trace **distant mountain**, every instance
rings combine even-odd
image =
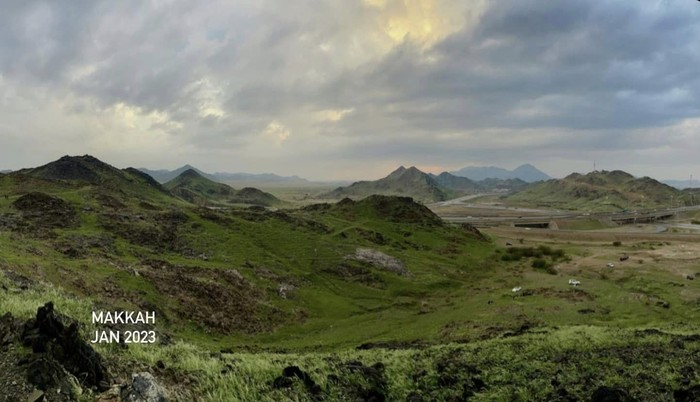
[[[213,177],[217,180],[223,182],[243,182],[266,183],[311,183],[307,180],[297,176],[281,176],[270,173],[257,174],[245,173],[234,173],[218,172],[211,175]]]
[[[511,171],[503,168],[490,166],[491,167],[466,167],[451,173],[457,176],[466,177],[475,181],[479,181],[492,178],[499,179],[519,179],[529,183],[551,179],[551,177],[530,164],[524,164]]]
[[[13,171],[11,170],[0,170],[0,174],[5,174],[10,173]]]
[[[462,192],[466,192],[473,193],[479,192],[480,186],[476,183],[468,178],[464,177],[456,176],[447,172],[444,172],[436,176],[431,174],[430,173],[430,177],[433,178],[438,185],[454,190]]]
[[[507,179],[488,178],[477,182],[478,185],[482,192],[506,192],[519,191],[527,187],[532,184],[517,178]]]
[[[137,169],[147,174],[152,177],[157,181],[161,183],[165,183],[170,181],[179,176],[186,171],[192,170],[198,173],[198,174],[211,180],[216,180],[214,176],[204,172],[188,164],[174,170],[151,170],[144,168]]]
[[[161,183],[165,183],[170,181],[184,172],[188,170],[193,170],[204,177],[214,181],[228,183],[268,183],[305,184],[312,183],[307,180],[296,176],[281,176],[270,173],[257,174],[245,173],[236,173],[218,172],[210,174],[196,168],[188,164],[177,169],[173,170],[152,170],[145,168],[138,168],[143,172],[148,174]]]
[[[374,181],[362,181],[356,182],[346,187],[339,187],[332,191],[321,195],[320,198],[332,198],[337,199],[349,197],[350,198],[363,198],[372,195],[391,195],[406,196],[422,202],[429,202],[442,201],[456,196],[455,192],[438,184],[434,178],[414,167],[406,168],[403,165],[384,178]]]
[[[504,179],[490,178],[478,181],[473,181],[465,177],[457,176],[447,172],[444,172],[439,175],[430,175],[438,184],[446,188],[457,191],[463,194],[485,193],[496,192],[508,192],[521,190],[530,184],[520,179]]]
[[[209,202],[228,203],[237,203],[270,206],[280,203],[280,200],[270,194],[254,188],[245,188],[238,191],[228,185],[211,180],[204,176],[194,169],[188,169],[164,185],[172,194],[185,200],[197,204]]]
[[[562,179],[555,179],[531,185],[519,192],[507,197],[507,201],[523,203],[534,206],[568,209],[602,211],[653,208],[676,205],[680,202],[685,202],[686,197],[678,190],[648,177],[636,178],[628,173],[617,170],[615,171],[597,171],[586,174],[574,173]]]
[[[662,184],[663,183],[678,189],[695,188],[700,188],[700,180],[694,179],[691,184],[690,180],[662,180]]]

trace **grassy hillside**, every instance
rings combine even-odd
[[[432,175],[430,176],[441,186],[451,189],[466,193],[474,193],[478,192],[481,188],[478,184],[471,180],[465,177],[456,176],[451,174],[447,172],[444,172],[436,176]]]
[[[173,194],[189,202],[199,205],[204,205],[208,203],[221,204],[246,204],[268,206],[276,205],[282,203],[275,196],[257,189],[248,187],[240,190],[237,190],[225,184],[216,182],[205,177],[193,169],[188,169],[170,181],[162,185]]]
[[[680,191],[648,177],[638,178],[621,171],[596,171],[584,175],[576,173],[570,175],[563,179],[551,180],[530,186],[506,198],[506,201],[521,205],[576,210],[603,211],[614,211],[678,206],[689,201]]]
[[[320,205],[301,210],[269,211],[262,209],[212,210],[198,207],[164,193],[141,177],[100,165],[98,170],[46,179],[20,173],[2,177],[0,192],[9,196],[0,200],[0,266],[31,278],[46,280],[81,295],[99,295],[104,303],[137,309],[156,306],[168,329],[185,338],[206,344],[236,345],[251,344],[305,347],[312,345],[353,345],[382,337],[386,330],[361,324],[389,315],[395,329],[405,324],[415,329],[403,333],[406,338],[419,336],[422,321],[432,327],[441,325],[428,316],[416,321],[413,315],[423,299],[436,290],[448,292],[461,287],[490,254],[493,246],[477,239],[471,232],[444,225],[432,212],[408,199],[374,196],[360,202],[346,201],[337,205]],[[100,177],[102,170],[112,173]]]
[[[451,199],[466,195],[482,192],[490,192],[494,191],[503,192],[523,189],[529,184],[519,179],[487,179],[477,182],[445,172],[438,175],[427,174],[414,167],[406,169],[402,166],[386,177],[375,181],[364,181],[356,182],[349,186],[336,188],[335,190],[319,195],[318,198],[329,199],[339,199],[347,197],[355,199],[362,198],[375,194],[384,195],[407,196],[420,202],[429,203]]]
[[[695,401],[700,394],[698,382],[700,343],[699,335],[677,330],[663,331],[651,329],[641,330],[579,325],[565,328],[531,328],[523,326],[502,337],[430,346],[418,344],[374,345],[332,352],[212,352],[187,342],[179,341],[157,345],[131,345],[127,348],[97,344],[97,348],[115,375],[145,369],[154,373],[162,384],[168,386],[172,400],[231,401],[249,401],[384,400],[390,401],[419,400],[529,401],[536,400],[650,400]],[[89,316],[95,307],[89,299],[77,299],[52,286],[35,283],[20,289],[16,280],[0,273],[0,286],[12,291],[0,294],[3,312],[10,312],[20,318],[30,318],[46,299],[54,300],[62,313],[74,317]],[[95,394],[87,390],[79,400],[95,400]],[[94,328],[87,322],[83,332],[87,338]],[[22,353],[12,347],[8,353]]]
[[[388,195],[407,196],[421,202],[428,202],[443,201],[447,199],[456,197],[457,193],[449,189],[438,184],[433,178],[414,167],[411,167],[407,169],[402,166],[386,177],[375,181],[360,181],[346,187],[340,187],[328,193],[321,195],[321,198],[339,199],[347,197],[354,198],[363,198],[373,194],[384,195]]]
[[[700,282],[688,278],[700,274],[700,266],[689,255],[699,252],[697,243],[639,242],[633,244],[553,243],[507,238],[515,247],[503,248],[471,227],[448,225],[426,208],[406,197],[374,195],[355,202],[347,198],[335,204],[317,204],[294,210],[267,210],[261,207],[216,209],[202,208],[164,192],[145,177],[77,157],[77,169],[24,170],[0,177],[0,220],[0,315],[6,311],[24,317],[49,300],[83,324],[82,330],[89,335],[92,308],[157,311],[159,344],[127,347],[100,345],[117,373],[148,369],[185,394],[182,400],[270,400],[354,400],[383,394],[384,400],[405,400],[416,394],[427,400],[549,400],[559,398],[587,399],[602,386],[619,387],[639,400],[665,399],[700,382],[697,354],[700,316]],[[290,365],[308,373],[282,376]],[[567,284],[572,277],[582,282],[578,288]]]

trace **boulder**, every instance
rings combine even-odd
[[[167,392],[155,379],[150,373],[146,372],[138,373],[132,375],[131,383],[122,390],[121,399],[125,402],[166,402],[169,398]]]

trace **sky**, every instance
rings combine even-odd
[[[533,0],[306,0],[172,1],[168,0],[66,1],[3,0],[0,16],[0,170],[42,165],[65,155],[91,154],[115,166],[173,169],[188,163],[208,172],[222,171],[297,175],[314,180],[377,179],[403,164],[436,173],[474,165],[513,167],[529,162],[555,177],[594,169],[623,169],[635,175],[667,179],[700,178],[700,2],[684,0],[537,1]]]

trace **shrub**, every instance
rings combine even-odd
[[[612,245],[616,247],[618,247],[622,245],[621,241],[613,241]]]

